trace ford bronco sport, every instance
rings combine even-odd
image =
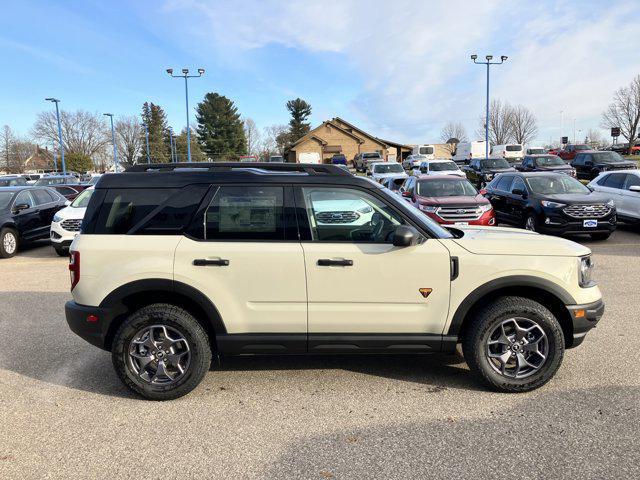
[[[117,375],[133,391],[154,400],[178,398],[196,387],[209,369],[212,355],[454,352],[459,342],[470,369],[489,387],[504,392],[524,392],[544,385],[558,370],[566,348],[578,346],[605,310],[599,289],[591,279],[592,265],[589,249],[575,243],[522,230],[492,227],[463,227],[446,230],[372,180],[353,176],[334,165],[213,163],[203,164],[138,165],[121,174],[106,174],[98,181],[84,217],[81,233],[70,246],[71,287],[74,300],[66,303],[66,318],[71,329],[87,341],[110,352]],[[401,273],[392,282],[379,280],[392,271]]]

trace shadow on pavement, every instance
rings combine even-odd
[[[365,428],[352,428],[319,435],[301,436],[284,451],[260,477],[266,479],[319,478],[355,478],[408,479],[442,478],[459,479],[513,478],[543,479],[558,478],[640,478],[640,452],[637,441],[637,429],[640,424],[639,387],[611,387],[563,392],[533,393],[520,396],[516,407],[503,409],[499,403],[481,419],[463,419],[452,417],[422,421],[385,423]]]

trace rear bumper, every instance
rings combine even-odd
[[[66,319],[70,329],[76,334],[88,342],[102,349],[107,349],[106,340],[108,329],[112,319],[112,314],[108,310],[97,307],[81,305],[73,301],[68,301],[65,305],[65,311]],[[90,318],[89,316],[93,316],[98,319]]]
[[[573,328],[573,338],[571,343],[571,347],[576,347],[582,343],[586,335],[591,329],[595,327],[603,315],[606,306],[602,300],[599,300],[588,304],[574,305],[568,305],[567,308],[571,317]]]

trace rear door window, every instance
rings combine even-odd
[[[616,189],[620,189],[624,188],[624,184],[626,179],[626,174],[622,173],[613,173],[608,176],[603,185],[604,187]]]
[[[37,205],[40,205],[49,203],[53,202],[53,200],[51,196],[47,191],[43,190],[33,190],[31,192],[35,199]]]
[[[502,175],[499,179],[497,183],[495,188],[498,190],[505,192],[510,192],[510,187],[513,180],[513,176],[508,176]]]
[[[631,174],[627,174],[627,177],[625,187],[627,190],[632,186],[640,186],[640,176],[635,175]]]

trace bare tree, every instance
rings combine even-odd
[[[0,155],[2,159],[0,163],[0,170],[8,170],[10,164],[11,146],[13,142],[14,135],[11,129],[8,125],[4,125],[0,133]]]
[[[466,132],[466,130],[462,124],[463,123],[450,121],[445,124],[442,130],[440,136],[440,140],[444,143],[452,143],[467,142],[468,138]]]
[[[605,111],[602,116],[602,126],[606,128],[619,127],[622,135],[629,142],[629,155],[638,135],[638,127],[640,120],[640,74],[634,77],[630,84],[617,90],[614,95],[612,102]]]
[[[494,145],[498,145],[507,143],[513,135],[512,129],[513,125],[511,119],[512,109],[508,103],[503,103],[500,99],[491,101],[489,112],[489,142]],[[479,120],[479,125],[476,134],[480,137],[485,138],[485,117],[483,114]]]
[[[259,154],[259,148],[261,140],[260,137],[260,133],[254,121],[250,118],[245,118],[243,121],[243,125],[247,146],[247,155],[255,155]]]
[[[517,105],[517,106],[509,108],[510,112],[509,116],[511,124],[511,134],[514,142],[523,145],[527,144],[535,138],[538,132],[537,122],[535,117],[531,111],[522,105]]]
[[[269,155],[275,152],[280,155],[283,155],[288,142],[286,138],[290,128],[286,125],[276,124],[264,128],[262,147],[263,152],[267,152]]]
[[[0,134],[0,154],[2,161],[0,164],[0,170],[4,170],[11,173],[24,173],[26,161],[36,152],[36,145],[32,142],[15,134],[8,125],[4,125]]]
[[[599,148],[603,147],[606,143],[605,138],[599,130],[595,129],[589,129],[587,135],[589,145],[594,148]]]
[[[91,157],[105,147],[110,141],[106,125],[102,115],[81,110],[73,112],[61,111],[60,113],[62,132],[62,139],[65,150],[71,153],[77,153]],[[58,140],[58,130],[55,112],[47,111],[38,114],[33,129],[33,136],[44,141],[48,144]]]
[[[117,119],[114,125],[116,136],[116,142],[118,151],[119,163],[126,168],[135,164],[142,155],[144,147],[142,128],[138,120],[137,116],[125,116]]]

